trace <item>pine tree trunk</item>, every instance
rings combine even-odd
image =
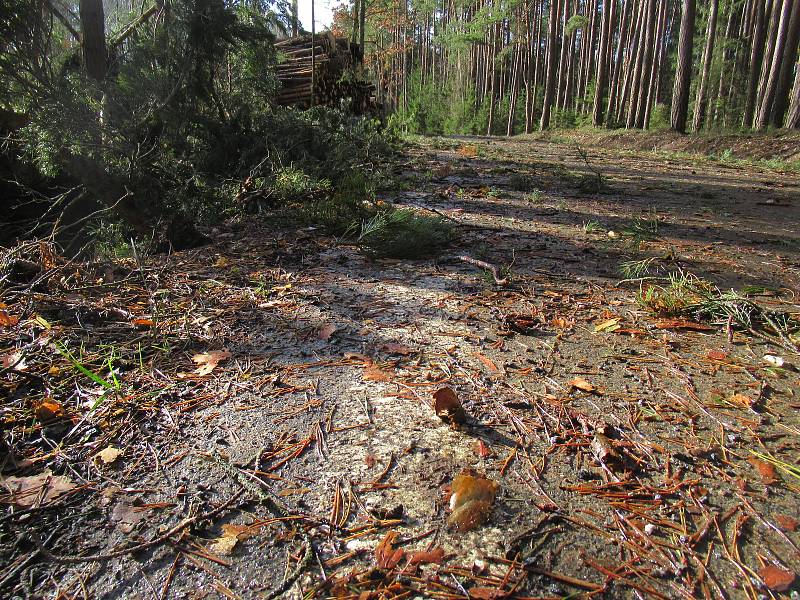
[[[617,115],[617,120],[621,122],[626,121],[626,127],[632,126],[627,123],[628,108],[632,93],[632,89],[635,84],[634,78],[641,54],[641,39],[646,7],[648,0],[639,0],[637,14],[634,29],[632,33],[631,45],[625,71],[623,86],[619,101],[619,107]]]
[[[630,6],[631,0],[624,0],[622,8],[622,17],[615,56],[613,66],[613,72],[610,81],[609,101],[607,107],[607,115],[612,116],[616,113],[616,109],[618,101],[618,94],[620,87],[620,81],[622,73],[623,54],[626,43],[626,35],[629,25],[629,18],[631,11]]]
[[[599,127],[603,125],[603,104],[608,75],[608,60],[611,31],[611,20],[610,16],[612,3],[612,0],[603,0],[600,44],[598,60],[598,69],[596,81],[592,118],[594,126]]]
[[[102,0],[80,0],[79,10],[80,16],[84,65],[88,76],[99,83],[105,78],[107,71],[107,56],[105,34],[105,20]]]
[[[655,40],[655,55],[652,62],[647,96],[641,121],[639,127],[646,129],[649,127],[650,114],[653,106],[658,103],[659,99],[660,79],[663,59],[664,47],[663,41],[666,29],[666,22],[667,2],[662,0],[660,8]]]
[[[710,12],[708,21],[707,36],[703,57],[701,77],[695,103],[693,126],[694,131],[699,131],[702,127],[705,115],[707,104],[707,95],[708,83],[715,42],[718,11],[718,0],[711,0]]]
[[[634,101],[631,105],[632,120],[633,124],[636,128],[643,128],[644,122],[645,108],[648,102],[650,77],[652,68],[656,18],[657,13],[656,6],[656,0],[650,0],[648,4],[645,45],[644,46],[644,55],[637,84],[637,93]]]
[[[678,53],[671,111],[671,126],[676,132],[686,133],[686,126],[691,79],[692,57],[695,15],[695,0],[683,0],[683,12],[682,12]]]
[[[792,79],[792,71],[798,57],[798,44],[800,40],[800,1],[796,0],[793,3],[792,14],[789,23],[784,55],[782,59],[781,68],[776,90],[772,118],[772,124],[776,127],[781,127],[789,102],[789,96]]]
[[[742,123],[743,127],[751,127],[753,119],[760,67],[763,56],[766,35],[765,20],[765,8],[763,0],[755,0],[755,1],[751,40],[751,48],[748,75],[749,73]],[[771,5],[771,0],[769,0],[768,7]]]
[[[551,110],[555,92],[558,44],[557,41],[557,30],[559,14],[559,4],[560,0],[549,0],[550,4],[548,23],[547,56],[547,64],[545,82],[545,88],[541,119],[540,120],[540,129],[544,130],[549,127]]]
[[[790,106],[785,125],[786,128],[793,129],[800,129],[800,61],[799,59],[795,67],[795,76]]]
[[[733,2],[729,2],[727,23],[722,44],[721,66],[718,85],[717,95],[712,118],[714,123],[718,123],[721,112],[723,111],[722,101],[724,94],[724,90],[726,67],[731,58],[731,53],[728,46],[733,36],[734,18],[736,14],[736,6]],[[731,69],[728,69],[729,74]]]

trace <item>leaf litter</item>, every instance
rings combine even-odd
[[[5,428],[2,497],[6,523],[43,541],[52,561],[34,547],[3,544],[0,580],[24,594],[18,564],[39,595],[70,593],[154,595],[136,574],[139,559],[161,598],[196,593],[193,571],[203,572],[213,590],[232,598],[261,596],[289,581],[294,594],[315,597],[525,598],[546,596],[754,598],[766,592],[784,598],[797,588],[798,382],[790,335],[779,344],[716,316],[653,314],[636,297],[647,290],[618,282],[616,254],[632,251],[615,237],[581,235],[579,215],[593,212],[601,223],[629,220],[655,202],[670,219],[652,245],[660,257],[671,247],[681,262],[728,289],[747,278],[779,283],[775,288],[797,289],[789,246],[776,261],[764,260],[774,224],[752,221],[764,236],[745,248],[719,224],[719,244],[683,234],[697,226],[692,192],[656,163],[603,150],[596,160],[641,173],[654,188],[642,199],[639,180],[610,180],[625,202],[609,197],[576,197],[548,165],[561,163],[559,144],[530,141],[529,165],[512,143],[475,141],[475,156],[430,148],[410,149],[412,159],[448,179],[419,182],[420,201],[470,226],[451,259],[375,263],[321,235],[277,229],[224,230],[211,248],[113,265],[128,275],[109,286],[102,271],[47,254],[55,275],[30,295],[4,297],[0,322]],[[504,160],[535,170],[544,205],[536,207],[503,186],[504,176],[487,162]],[[479,258],[505,275],[486,279],[460,257],[489,239]],[[758,315],[796,314],[789,292],[758,299],[770,307]],[[754,192],[731,178],[730,189],[745,213]],[[83,561],[115,564],[82,580]],[[187,355],[193,357],[196,372],[182,377]],[[158,563],[135,548],[157,549]],[[168,301],[155,300],[152,289],[167,293]],[[56,341],[69,353],[52,352]],[[24,357],[24,371],[11,366]]]

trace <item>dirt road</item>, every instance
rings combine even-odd
[[[800,182],[796,174],[641,153],[516,138],[510,140],[426,139],[409,148],[390,190],[380,199],[446,215],[460,236],[456,245],[434,261],[368,260],[354,248],[309,231],[296,232],[252,224],[215,231],[212,247],[151,259],[121,276],[125,287],[76,285],[67,307],[41,298],[26,330],[32,339],[61,336],[74,355],[109,356],[116,374],[99,382],[76,372],[69,386],[43,389],[36,380],[17,380],[4,418],[21,479],[50,470],[58,478],[8,483],[40,494],[36,499],[7,496],[1,530],[4,597],[119,598],[265,598],[291,576],[290,597],[562,598],[587,594],[607,598],[727,598],[788,597],[800,568],[797,527],[800,447],[800,358],[783,344],[720,322],[660,317],[638,303],[643,284],[675,273],[692,274],[727,290],[749,291],[754,303],[796,317],[800,274]],[[482,525],[466,533],[447,528],[449,485],[466,469],[499,484],[496,499],[481,509]],[[458,428],[444,422],[433,410],[433,393],[449,386],[467,414]],[[32,389],[58,404],[57,418],[43,427],[22,416]],[[457,256],[465,254],[494,265],[510,280],[503,285]]]

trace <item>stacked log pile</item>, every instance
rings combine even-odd
[[[301,108],[307,108],[313,104],[320,105],[337,106],[344,99],[352,99],[351,108],[358,113],[365,113],[374,110],[374,86],[356,76],[361,51],[358,45],[350,43],[346,38],[336,37],[329,33],[317,35],[312,47],[312,39],[310,35],[294,37],[275,43],[280,56],[276,71],[281,87],[276,99],[278,104],[286,106],[292,105]],[[314,54],[315,86],[312,100],[312,49]]]

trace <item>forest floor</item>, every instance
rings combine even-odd
[[[59,266],[60,279],[0,308],[3,360],[4,493],[0,540],[0,589],[6,598],[264,598],[289,587],[291,597],[382,598],[786,598],[800,590],[794,574],[800,573],[800,377],[796,338],[774,336],[757,316],[786,314],[788,337],[800,311],[800,182],[795,172],[596,145],[582,147],[550,138],[470,139],[428,138],[407,148],[386,201],[448,216],[460,236],[436,261],[374,260],[318,232],[240,223],[211,232],[214,243],[201,249],[89,267]],[[734,304],[752,318],[751,332],[726,319],[656,315],[640,302],[648,285],[694,276],[747,296]],[[458,256],[465,255],[496,265],[500,281]]]

